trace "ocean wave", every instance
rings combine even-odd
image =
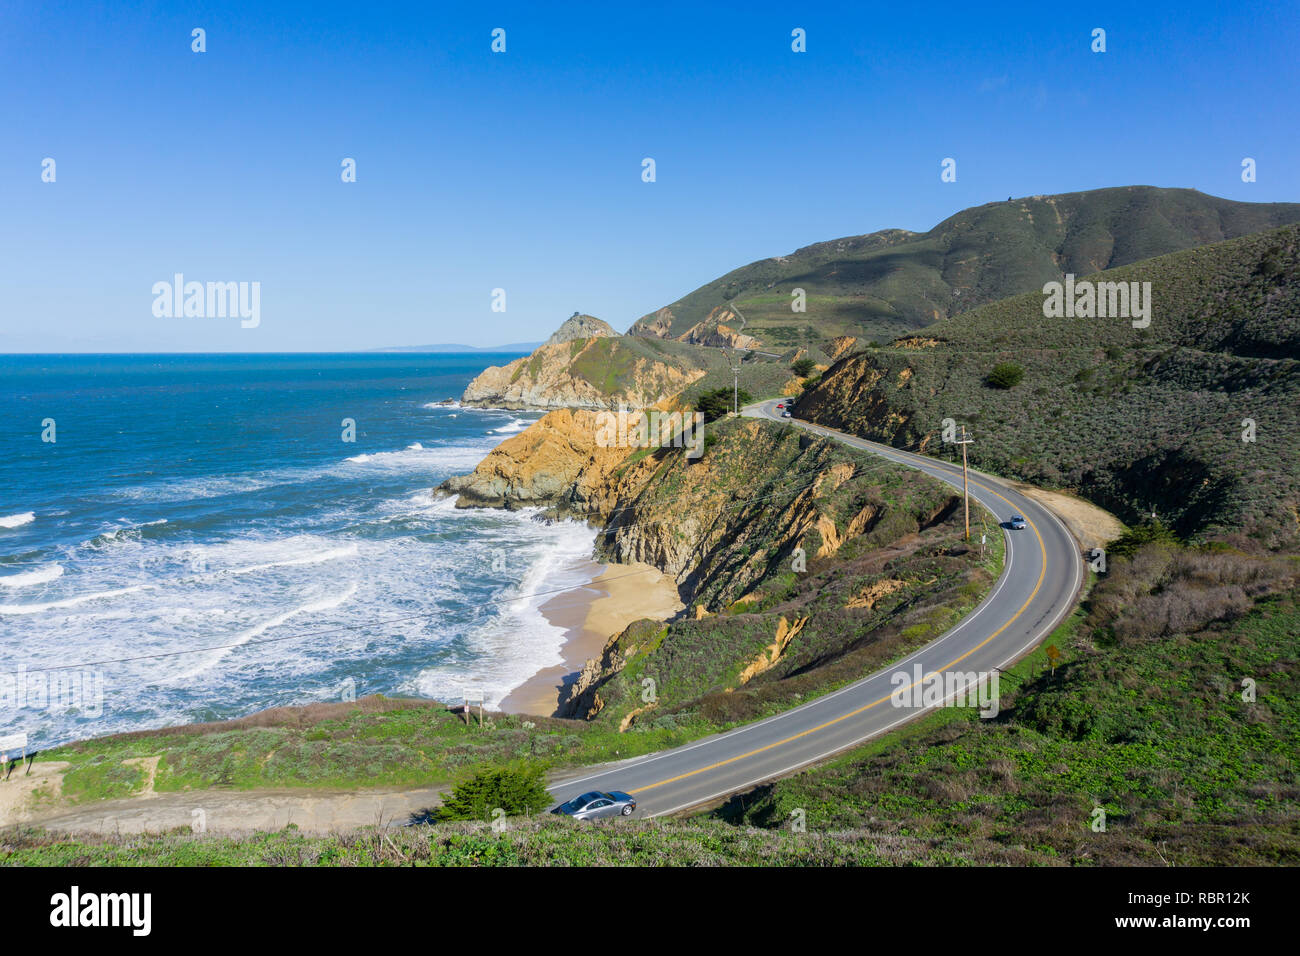
[[[280,626],[296,616],[307,614],[315,614],[336,608],[352,598],[357,589],[357,584],[353,581],[342,593],[318,598],[305,604],[280,613],[240,633],[230,645],[218,649],[211,654],[208,659],[178,675],[160,680],[159,683],[168,683],[191,679],[212,668],[236,649],[270,630]]]
[[[20,615],[38,613],[50,610],[73,606],[88,602],[156,589],[155,585],[143,584],[85,594],[50,602],[17,605],[11,604],[0,604],[0,614],[11,615]]]
[[[508,424],[495,429],[490,430],[487,434],[495,434],[502,435],[519,433],[527,429],[533,423],[520,418],[515,418]]]
[[[294,480],[286,475],[282,481],[270,476],[247,476],[207,476],[199,478],[175,479],[147,485],[113,489],[108,492],[112,497],[149,503],[173,503],[257,492]]]
[[[471,445],[443,445],[427,447],[416,443],[398,451],[366,453],[346,458],[345,463],[354,466],[360,465],[392,472],[405,472],[414,470],[431,473],[442,471],[472,470],[493,447],[487,444]]]
[[[35,518],[34,512],[28,512],[0,517],[0,529],[13,529],[31,523]]]
[[[159,519],[138,524],[127,523],[120,527],[102,533],[83,543],[83,547],[95,549],[131,542],[138,542],[151,534],[144,529],[159,527],[168,523],[167,519]]]
[[[14,588],[23,587],[46,583],[54,580],[62,575],[64,570],[61,565],[56,563],[34,570],[0,577],[0,586]]]
[[[323,551],[314,551],[296,556],[274,561],[216,572],[233,575],[243,575],[280,567],[286,567],[320,563],[346,557],[355,556],[358,552],[357,544],[349,544]]]
[[[515,520],[537,531],[534,541],[511,550],[514,555],[525,549],[529,563],[518,583],[510,586],[494,606],[500,609],[490,620],[476,627],[467,640],[476,653],[472,673],[467,673],[464,661],[454,661],[423,669],[403,686],[406,691],[435,699],[453,701],[468,688],[483,692],[488,707],[496,707],[510,693],[542,669],[562,663],[566,630],[549,622],[540,609],[561,589],[581,587],[591,581],[591,551],[596,532],[581,522],[570,521],[542,524],[533,519],[540,509],[507,513]],[[505,556],[505,549],[489,549]]]

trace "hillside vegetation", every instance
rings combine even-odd
[[[788,828],[793,810],[803,809],[809,832],[860,833],[865,829],[886,845],[901,841],[950,862],[1018,864],[1052,862],[1107,865],[1295,865],[1300,859],[1300,779],[1293,759],[1300,750],[1300,662],[1294,638],[1300,630],[1300,568],[1294,560],[1152,543],[1114,562],[1075,617],[1051,637],[1064,654],[1053,671],[1042,652],[1003,677],[999,717],[986,721],[967,709],[942,711],[897,737],[872,744],[831,763],[735,798],[716,815],[738,825]]]
[[[1226,536],[1242,544],[1293,549],[1300,539],[1300,456],[1294,448],[1300,417],[1300,226],[1289,227],[1161,257],[1095,275],[1093,281],[1151,282],[1154,311],[1148,328],[1136,328],[1124,318],[1044,318],[1041,292],[1007,299],[933,325],[923,333],[841,359],[797,402],[796,415],[884,442],[952,456],[941,440],[944,418],[967,426],[976,442],[969,447],[973,466],[1048,487],[1071,489],[1133,523],[1152,513],[1185,537]],[[1010,387],[991,387],[990,374],[1003,363],[1017,366],[1022,373]]]
[[[628,334],[687,340],[698,338],[697,327],[717,323],[716,309],[729,305],[745,316],[744,331],[772,350],[822,342],[843,334],[881,342],[925,327],[939,320],[1012,295],[1033,291],[1068,272],[1081,276],[1177,251],[1246,235],[1300,220],[1300,204],[1249,204],[1217,198],[1193,190],[1134,186],[996,202],[961,211],[923,234],[896,229],[822,242],[736,269],[635,322]],[[792,292],[801,287],[807,296],[806,313],[792,312]]]

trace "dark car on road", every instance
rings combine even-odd
[[[629,794],[619,791],[604,792],[600,791],[592,791],[561,804],[553,809],[551,813],[568,815],[574,818],[583,820],[619,816],[628,816],[636,809],[636,801]]]

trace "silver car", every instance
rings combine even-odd
[[[619,791],[606,792],[598,791],[591,791],[557,806],[550,812],[568,815],[576,819],[584,820],[620,816],[630,816],[636,807],[636,802],[629,794]]]
[[[1026,520],[1021,514],[1013,514],[1010,519],[1009,523],[1011,528],[1017,530],[1023,530],[1026,526]]]

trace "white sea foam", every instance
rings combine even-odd
[[[165,679],[161,683],[174,682],[191,679],[215,666],[235,649],[298,616],[314,614],[333,609],[350,600],[357,590],[357,583],[350,583],[342,593],[317,597],[305,604],[280,613],[243,631],[225,646],[205,655],[205,659],[198,664],[173,677]]]
[[[492,448],[491,444],[461,445],[441,445],[425,447],[417,443],[398,451],[366,453],[346,458],[346,463],[353,466],[360,465],[390,473],[407,473],[418,472],[422,474],[452,473],[472,470]]]
[[[30,511],[7,516],[0,517],[0,529],[10,529],[20,527],[34,521],[35,517],[35,513]]]
[[[522,432],[533,423],[520,418],[515,418],[508,424],[492,430],[489,434],[497,434],[501,435]]]
[[[108,599],[155,589],[156,585],[136,585],[123,588],[112,589],[80,595],[50,602],[26,604],[0,604],[0,614],[9,615],[20,615],[37,613],[79,605],[88,602]]]
[[[584,524],[570,521],[544,524],[532,520],[536,510],[509,513],[531,531],[532,541],[521,547],[528,552],[528,567],[518,584],[510,588],[495,605],[493,617],[473,630],[468,641],[477,653],[469,669],[463,661],[451,661],[424,669],[405,686],[410,691],[428,697],[449,701],[457,700],[466,689],[482,691],[489,707],[497,707],[502,699],[539,670],[562,663],[566,630],[549,623],[540,609],[562,589],[578,588],[590,581],[590,555],[596,532]]]
[[[358,552],[357,544],[349,544],[321,551],[314,551],[296,556],[274,561],[232,569],[222,572],[233,575],[244,575],[281,567],[288,567],[326,562],[341,558],[355,556]]]
[[[8,575],[0,576],[0,586],[12,588],[23,587],[46,583],[54,580],[62,575],[64,570],[62,566],[56,563],[31,571]]]

